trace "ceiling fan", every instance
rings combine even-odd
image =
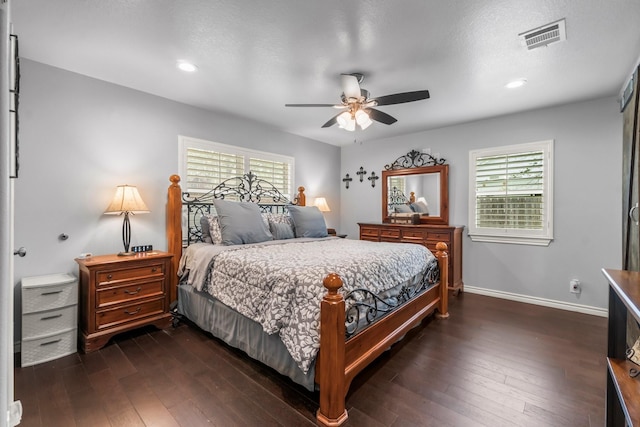
[[[392,94],[375,98],[370,98],[369,91],[360,87],[364,78],[364,74],[356,73],[341,74],[341,79],[343,92],[341,96],[341,104],[285,104],[286,107],[331,107],[344,110],[333,117],[321,127],[325,128],[337,124],[342,128],[354,132],[357,123],[364,130],[375,121],[389,125],[395,123],[397,119],[373,107],[405,103],[426,99],[430,97],[428,90],[422,90]]]

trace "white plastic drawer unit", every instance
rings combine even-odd
[[[53,274],[49,275],[26,277],[22,278],[22,325],[21,366],[24,367],[56,359],[77,352],[77,319],[78,281],[76,277],[68,274]]]

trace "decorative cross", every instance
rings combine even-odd
[[[348,173],[347,173],[345,177],[342,180],[344,183],[345,181],[346,189],[349,189],[349,183],[354,179],[350,177]]]
[[[371,186],[374,187],[375,187],[375,183],[379,178],[379,176],[376,176],[375,172],[371,172],[371,176],[367,178],[371,183]]]
[[[363,168],[361,165],[360,169],[356,174],[360,176],[360,182],[363,182],[363,176],[367,173]]]

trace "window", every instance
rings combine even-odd
[[[470,168],[469,201],[469,234],[473,241],[512,243],[539,245],[548,245],[553,238],[552,202],[553,140],[471,151],[469,159]]]
[[[396,176],[394,177],[389,177],[389,181],[388,190],[387,200],[393,201],[394,204],[405,203],[409,201],[409,197],[405,195],[406,187],[406,182],[405,177],[401,176]],[[401,200],[402,196],[407,200]]]
[[[187,191],[191,193],[206,192],[213,188],[226,179],[244,175],[250,171],[258,177],[271,183],[283,194],[290,199],[292,194],[291,187],[291,179],[294,167],[294,158],[287,156],[247,149],[183,136],[179,136],[180,173],[183,191]]]

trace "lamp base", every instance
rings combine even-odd
[[[132,256],[137,254],[134,252],[120,252],[116,255],[121,256]]]

